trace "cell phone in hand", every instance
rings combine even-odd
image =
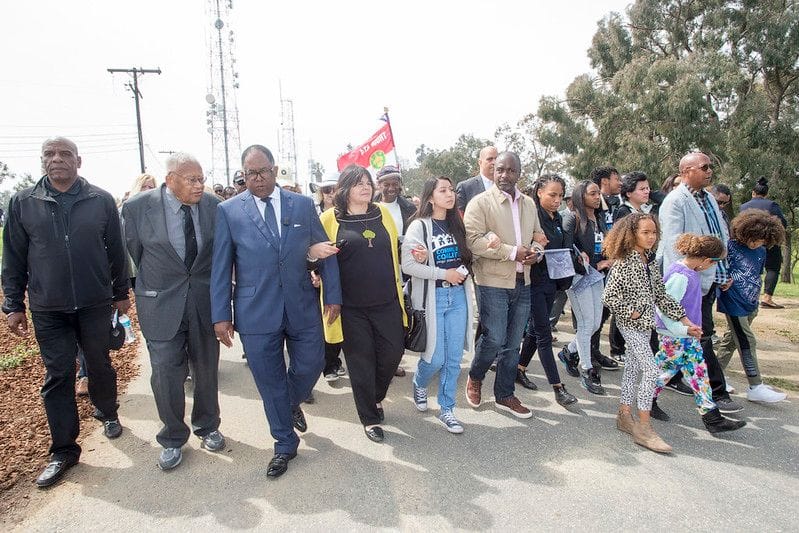
[[[463,265],[460,265],[456,270],[456,271],[465,276],[468,276],[469,272],[467,268]]]
[[[340,249],[344,247],[348,242],[346,239],[342,239],[331,244],[333,245],[333,246]]]

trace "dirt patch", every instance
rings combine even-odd
[[[22,503],[32,489],[31,485],[40,471],[47,464],[50,438],[43,404],[40,395],[40,389],[44,379],[45,371],[33,333],[33,329],[29,318],[29,335],[25,338],[17,337],[10,332],[4,316],[0,317],[0,355],[18,357],[23,361],[14,368],[0,370],[0,440],[3,444],[0,448],[0,515]],[[137,341],[111,353],[112,362],[117,371],[119,395],[123,393],[127,385],[140,372],[137,357],[139,341]],[[101,423],[92,417],[93,408],[88,397],[78,397],[78,406],[81,423],[81,438],[92,431]],[[134,304],[129,312],[134,328],[139,331]]]
[[[786,307],[782,309],[761,308],[752,326],[757,338],[757,356],[761,374],[766,382],[776,387],[799,392],[799,300],[777,297],[778,302]],[[727,370],[735,381],[746,383],[746,378],[736,351]],[[724,316],[717,313],[715,319],[717,334],[722,335],[727,328]]]

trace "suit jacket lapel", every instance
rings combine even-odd
[[[164,189],[165,185],[162,185],[162,189],[158,191],[158,194],[152,195],[146,209],[145,217],[151,225],[151,230],[156,237],[161,236],[166,236],[166,242],[165,247],[167,250],[167,254],[182,265],[184,264],[183,260],[180,258],[169,240],[165,214],[164,212],[165,206],[163,199]]]
[[[200,222],[200,228],[202,240],[202,249],[199,250],[199,255],[203,255],[210,251],[209,243],[210,243],[213,236],[213,230],[211,222],[211,211],[215,206],[211,205],[210,199],[206,196],[204,194],[198,206]],[[196,260],[194,264],[198,264]]]
[[[281,190],[280,192],[281,204],[281,220],[277,220],[278,225],[282,225],[281,232],[281,250],[286,249],[287,236],[291,229],[291,225],[293,205],[293,200],[290,195]]]
[[[689,207],[698,227],[702,227],[707,228],[708,233],[711,231],[708,225],[704,215],[695,198],[689,189],[684,185],[684,194],[686,198],[686,201]]]
[[[247,216],[251,219],[255,226],[268,242],[277,250],[279,250],[279,244],[268,228],[258,209],[255,204],[255,200],[250,192],[246,191],[235,198],[240,198],[242,208]]]

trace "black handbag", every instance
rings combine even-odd
[[[405,332],[404,343],[406,349],[415,352],[421,353],[426,350],[427,342],[427,331],[425,310],[428,292],[428,286],[429,280],[425,278],[424,282],[423,303],[421,309],[414,309],[412,303],[412,282],[410,279],[406,285],[407,290],[404,294],[404,302],[408,323],[408,327]],[[427,241],[427,236],[426,225],[422,222],[425,244]]]

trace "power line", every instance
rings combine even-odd
[[[69,138],[76,140],[92,137],[102,137],[137,136],[136,130],[128,132],[111,132],[87,134],[79,134],[69,135]],[[42,135],[0,135],[0,139],[42,139]]]
[[[127,84],[128,88],[133,92],[134,97],[137,123],[138,139],[140,159],[140,168],[142,173],[145,173],[145,168],[141,122],[140,107],[140,102],[141,94],[138,88],[138,74],[144,75],[148,73],[161,74],[160,68],[152,69],[133,68],[127,69],[116,69],[110,68],[106,70],[113,74],[119,72],[127,73],[132,75],[133,82]]]
[[[45,125],[39,124],[35,125],[27,124],[4,124],[0,125],[0,128],[12,128],[19,129],[17,128],[61,129],[84,128],[111,127],[127,127],[136,126],[136,123],[114,124],[102,123],[104,124],[88,124],[74,125],[76,124],[64,125],[59,124],[53,125]]]

